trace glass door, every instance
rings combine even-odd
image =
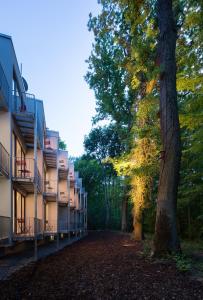
[[[18,191],[14,190],[14,200],[15,218],[15,231],[17,234],[21,234],[25,232],[25,197],[21,194]]]

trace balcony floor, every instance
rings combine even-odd
[[[18,187],[27,193],[34,193],[34,178],[22,178],[14,177],[12,178],[14,185],[14,186]],[[41,193],[39,186],[37,188],[37,192],[40,193]]]

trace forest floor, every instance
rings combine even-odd
[[[143,255],[145,250],[142,244],[131,240],[129,235],[125,235],[113,232],[96,232],[88,234],[89,236],[66,248],[35,263],[30,264],[12,275],[8,280],[0,281],[0,299],[103,299],[203,299],[203,284],[190,276],[187,272],[181,273],[173,262],[164,260],[151,260]]]

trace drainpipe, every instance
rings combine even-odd
[[[34,209],[35,214],[34,223],[34,258],[36,261],[38,257],[37,244],[37,188],[38,180],[37,163],[37,127],[38,111],[37,102],[35,99],[35,118],[34,135],[34,203],[35,211]]]

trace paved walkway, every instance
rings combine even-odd
[[[34,262],[34,241],[33,244],[33,249],[25,250],[17,254],[13,254],[2,258],[0,258],[0,280],[5,280],[13,273],[28,264]],[[76,237],[75,238],[60,240],[58,249],[57,246],[57,242],[55,241],[44,245],[38,246],[38,260],[39,260],[52,254],[77,241],[81,239],[82,238]]]

